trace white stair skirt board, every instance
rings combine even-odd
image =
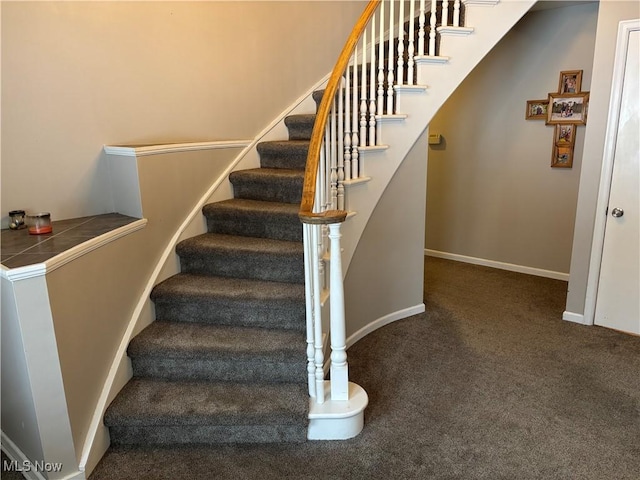
[[[349,400],[343,401],[331,401],[330,381],[324,381],[325,399],[324,404],[317,404],[314,398],[309,398],[309,422],[307,439],[312,440],[343,440],[355,437],[362,431],[364,424],[364,411],[368,403],[368,396],[364,389],[355,383],[349,382]]]
[[[4,432],[0,432],[2,450],[7,456],[10,462],[17,462],[17,468],[22,470],[19,472],[26,480],[46,480],[46,478],[60,480],[85,480],[85,473],[80,471],[63,476],[59,472],[56,476],[56,465],[50,462],[35,461],[31,461],[23,452]],[[46,473],[47,477],[44,476],[42,472]]]
[[[565,281],[569,281],[569,274],[519,265],[502,262],[479,258],[456,254],[438,251],[429,249],[425,249],[425,255],[440,258],[474,264],[511,271]]]

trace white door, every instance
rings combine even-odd
[[[627,48],[616,132],[615,148],[603,247],[594,321],[598,325],[640,335],[640,155],[640,30],[627,30]]]

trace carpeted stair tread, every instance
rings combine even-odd
[[[289,140],[310,140],[316,116],[315,114],[294,114],[286,117],[284,122],[288,129],[289,133]]]
[[[305,384],[248,384],[221,382],[179,382],[160,379],[134,378],[123,389],[118,397],[107,410],[105,420],[107,424],[126,423],[130,425],[166,425],[195,424],[214,421],[226,425],[249,425],[261,421],[267,423],[276,420],[286,423],[298,422],[306,416],[308,398]]]
[[[304,336],[299,331],[222,326],[195,323],[154,321],[130,342],[127,352],[131,358],[146,355],[165,355],[175,358],[194,358],[227,356],[231,355],[240,358],[252,355],[267,356],[275,360],[297,359],[306,362],[305,350],[306,346]]]
[[[241,326],[303,330],[305,326],[305,296],[304,285],[297,284],[246,279],[179,273],[158,284],[151,292],[151,299],[155,302],[156,319],[170,321],[186,321]]]
[[[221,326],[196,323],[155,321],[147,327],[130,342],[127,353],[131,359],[135,376],[171,379],[240,382],[304,383],[306,376],[306,359],[304,334],[300,331]]]
[[[232,172],[229,176],[229,180],[233,185],[235,198],[239,198],[290,203],[300,204],[304,179],[304,170],[300,169],[268,168],[258,168]]]
[[[281,202],[272,202],[235,198],[205,205],[202,210],[207,220],[208,232],[217,233],[294,241],[302,241],[302,225],[298,217],[299,205]]]
[[[256,147],[260,157],[260,164],[262,168],[286,168],[305,169],[309,145],[309,140],[283,140],[281,141],[269,141],[258,143]]]
[[[262,238],[210,233],[206,233],[201,235],[184,240],[177,245],[176,252],[180,257],[182,271],[186,273],[209,274],[219,276],[226,276],[293,283],[304,283],[304,263],[303,244],[299,242]]]

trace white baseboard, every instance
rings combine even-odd
[[[582,314],[575,313],[566,311],[564,311],[562,317],[563,320],[584,325],[592,325],[591,323],[587,322],[584,315]]]
[[[347,348],[354,344],[359,340],[363,338],[367,335],[380,328],[395,321],[399,320],[418,314],[425,312],[425,305],[423,303],[418,305],[391,313],[371,322],[357,331],[346,339],[346,344]]]
[[[565,281],[569,281],[569,274],[565,273],[547,270],[531,267],[496,261],[474,257],[438,251],[429,249],[425,249],[425,255],[428,256],[440,258],[489,267],[548,278]]]

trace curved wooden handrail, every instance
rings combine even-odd
[[[313,129],[308,152],[299,217],[303,223],[316,224],[327,224],[343,222],[348,212],[340,210],[335,210],[318,213],[313,213],[317,174],[320,154],[325,129],[333,99],[340,84],[343,73],[346,68],[357,43],[378,6],[381,0],[370,0],[357,22],[347,40],[330,76],[317,112],[316,119]]]

